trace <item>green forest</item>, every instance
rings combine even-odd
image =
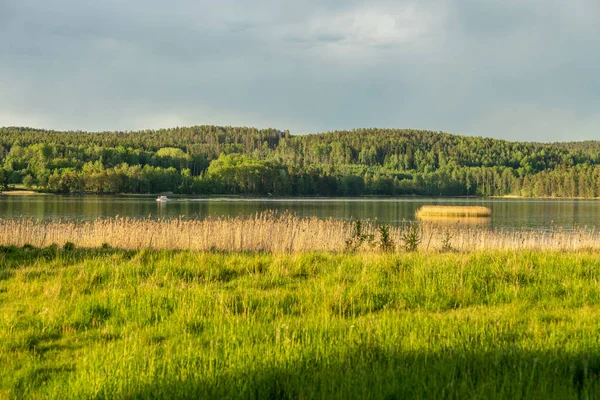
[[[77,131],[62,132],[27,128],[0,128],[0,188],[18,184],[36,190],[57,193],[150,193],[274,195],[331,196],[389,195],[468,196],[582,197],[600,197],[600,142],[544,143],[512,142],[487,138],[456,135],[430,131],[390,129],[361,129],[306,135],[291,135],[289,131],[235,127],[195,126],[191,127],[156,130],[92,133]]]

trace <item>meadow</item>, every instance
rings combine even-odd
[[[3,246],[0,254],[0,398],[261,398],[312,398],[587,399],[600,398],[600,255],[591,251],[492,250],[468,252],[379,253],[222,251],[86,249],[70,245],[63,247]]]

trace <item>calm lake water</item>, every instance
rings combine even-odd
[[[547,229],[552,226],[565,228],[600,226],[600,200],[534,200],[512,199],[418,198],[272,198],[212,198],[173,197],[171,202],[157,203],[154,196],[114,196],[2,195],[0,199],[0,218],[29,217],[44,219],[70,219],[87,220],[117,216],[139,218],[168,218],[181,216],[185,218],[202,218],[208,216],[245,216],[268,210],[291,211],[300,217],[336,218],[345,220],[358,219],[373,219],[392,224],[400,224],[404,220],[412,220],[418,207],[425,204],[467,205],[480,205],[492,208],[492,219],[482,222],[490,227],[510,229],[520,228]]]

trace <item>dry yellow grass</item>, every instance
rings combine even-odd
[[[0,194],[1,195],[9,195],[7,196],[16,195],[40,195],[38,194],[44,195],[44,193],[34,192],[36,191],[24,190],[15,190],[11,191],[2,191]]]
[[[426,205],[421,207],[417,210],[416,215],[418,218],[427,217],[487,217],[491,216],[491,209],[483,206],[450,206],[430,205]]]
[[[332,219],[324,220],[314,218],[302,219],[288,214],[280,215],[264,213],[247,218],[209,218],[201,220],[189,220],[177,219],[163,220],[116,218],[112,219],[101,219],[89,222],[51,221],[40,221],[29,219],[14,219],[0,220],[0,245],[22,245],[47,246],[54,243],[60,246],[67,242],[72,242],[81,247],[99,247],[104,244],[125,249],[140,249],[144,248],[165,249],[291,252],[330,251],[345,251],[346,240],[352,236],[354,228],[352,223]],[[572,231],[499,231],[479,226],[471,227],[458,224],[442,227],[434,224],[422,223],[420,227],[421,241],[418,251],[440,251],[448,243],[453,250],[468,251],[503,249],[571,250],[600,250],[600,234],[594,229],[583,228]],[[374,238],[372,243],[365,242],[360,251],[378,251],[379,232],[376,225],[365,221],[363,228],[365,234],[372,234]],[[390,227],[389,234],[398,252],[403,250],[404,227]]]

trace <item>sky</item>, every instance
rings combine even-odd
[[[23,126],[61,130],[138,130],[209,124],[283,129],[299,134],[368,127],[420,129],[524,141],[566,141],[600,139],[600,0],[405,0],[388,1],[320,0],[125,0],[0,0],[0,126]]]

